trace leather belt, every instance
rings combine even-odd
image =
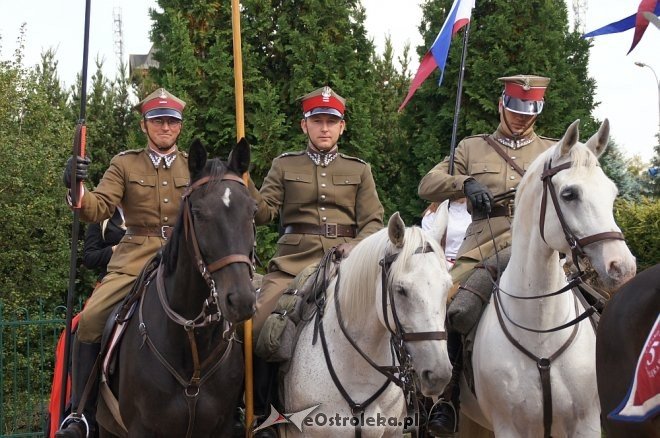
[[[488,215],[490,218],[499,217],[503,217],[507,216],[512,218],[514,214],[514,204],[505,204],[507,205],[497,206],[493,207],[491,211]],[[481,212],[477,212],[473,211],[472,214],[472,219],[473,221],[486,219],[487,215]]]
[[[150,227],[146,227],[128,226],[125,234],[130,235],[143,236],[160,237],[166,239],[170,238],[173,230],[173,226]]]
[[[311,234],[324,236],[328,238],[345,237],[355,238],[356,234],[356,227],[351,225],[343,225],[332,223],[329,223],[318,226],[309,224],[291,224],[287,226],[284,231],[285,234]]]

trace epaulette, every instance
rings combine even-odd
[[[363,164],[368,164],[367,162],[357,157],[350,156],[343,153],[339,153],[339,155],[343,158],[351,160],[357,161]]]
[[[137,154],[143,151],[144,149],[143,147],[142,149],[138,149],[126,150],[119,153],[118,155],[121,156],[128,154]]]
[[[477,138],[483,138],[484,136],[484,134],[477,134],[475,135],[471,135],[463,138],[461,141],[468,139]],[[487,134],[486,136],[488,136]],[[460,144],[460,141],[459,142]]]
[[[185,158],[188,158],[188,152],[186,151],[181,150],[179,151],[181,155]]]
[[[302,150],[304,151],[286,152],[282,153],[278,158],[281,158],[289,156],[298,156],[302,155],[306,153],[306,151]]]
[[[549,140],[554,142],[558,142],[561,140],[559,139],[553,138],[537,135],[539,138],[546,140]]]

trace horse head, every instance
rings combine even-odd
[[[451,364],[448,357],[444,322],[445,318],[447,294],[452,284],[444,259],[444,252],[438,243],[447,226],[447,209],[445,208],[435,226],[431,236],[419,227],[406,228],[398,212],[393,214],[388,222],[387,231],[391,246],[383,260],[393,259],[386,283],[387,291],[381,291],[384,296],[377,296],[380,321],[402,338],[406,350],[409,354],[420,381],[422,393],[428,397],[440,394],[450,379],[451,373]],[[386,314],[385,310],[387,301],[389,308]]]
[[[609,137],[609,123],[606,118],[598,130],[585,144],[579,142],[579,119],[572,123],[561,140],[537,159],[526,174],[521,186],[531,185],[537,187],[542,184],[543,195],[539,198],[536,190],[520,190],[516,202],[516,208],[522,208],[534,199],[541,204],[539,216],[539,231],[549,249],[571,255],[573,264],[578,264],[581,259],[587,259],[598,275],[600,283],[605,289],[612,290],[634,276],[636,270],[635,259],[628,248],[614,219],[613,204],[618,192],[614,183],[607,177],[598,163],[598,159],[606,150]]]
[[[238,322],[251,318],[255,308],[255,292],[251,282],[255,239],[254,215],[256,210],[256,203],[250,196],[241,175],[248,170],[250,159],[250,149],[244,138],[233,148],[227,163],[214,159],[208,159],[206,150],[200,140],[195,139],[190,148],[188,161],[191,180],[190,186],[185,194],[182,208],[183,230],[179,229],[179,242],[182,237],[187,242],[179,246],[185,246],[191,255],[197,268],[211,292],[211,297],[216,296],[221,314],[231,322]]]

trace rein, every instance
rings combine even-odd
[[[540,212],[540,233],[543,240],[547,243],[544,236],[545,218],[547,207],[547,193],[549,192],[557,215],[563,230],[566,240],[570,247],[573,259],[580,275],[583,272],[579,265],[579,259],[586,256],[583,248],[591,244],[604,240],[625,240],[624,235],[619,232],[604,232],[578,239],[574,232],[569,227],[562,213],[554,186],[551,181],[552,177],[559,172],[570,168],[573,165],[569,162],[553,167],[551,158],[544,166],[544,171],[541,176],[543,184],[543,191]]]
[[[598,297],[603,296],[586,284],[584,280],[590,274],[582,269],[579,264],[580,258],[587,258],[583,248],[591,244],[605,240],[624,240],[623,234],[619,232],[606,232],[598,233],[582,238],[578,238],[568,225],[559,204],[555,188],[551,181],[553,176],[563,170],[571,168],[571,161],[552,168],[552,159],[545,164],[541,178],[543,185],[543,191],[540,210],[539,226],[542,239],[547,244],[544,233],[548,193],[549,193],[567,242],[571,250],[573,260],[577,269],[576,273],[572,275],[568,284],[557,291],[534,296],[521,296],[508,293],[495,284],[493,299],[499,324],[508,340],[520,351],[536,362],[540,375],[543,404],[543,421],[545,438],[551,437],[552,420],[552,396],[550,374],[551,362],[560,356],[571,344],[577,335],[578,323],[596,313],[597,309],[593,306],[587,307],[583,301],[585,311],[570,321],[553,328],[542,330],[526,327],[513,321],[506,312],[501,302],[500,291],[511,298],[525,300],[548,298],[578,288]],[[514,326],[527,331],[537,333],[549,333],[573,327],[571,334],[558,350],[549,357],[538,357],[524,347],[520,342],[516,340],[506,326],[503,316]],[[575,315],[579,312],[577,296],[580,292],[574,292],[574,301]]]
[[[188,407],[189,419],[186,438],[192,437],[197,403],[201,385],[209,379],[225,362],[229,356],[234,343],[234,327],[222,316],[216,285],[211,274],[233,263],[248,263],[251,279],[253,274],[254,250],[250,257],[242,254],[230,254],[207,265],[202,256],[193,224],[190,199],[191,193],[210,182],[230,180],[245,184],[242,178],[228,174],[220,178],[206,176],[194,182],[183,194],[183,217],[185,238],[192,243],[195,264],[210,289],[210,296],[205,300],[201,312],[193,319],[187,319],[172,309],[167,300],[164,278],[164,263],[161,261],[155,274],[158,299],[167,317],[176,324],[184,328],[190,345],[193,364],[193,373],[189,380],[182,377],[160,352],[148,334],[143,315],[144,298],[140,301],[139,312],[139,331],[143,340],[161,363],[179,383],[184,389],[184,394]],[[223,339],[226,343],[220,342],[203,362],[201,363],[194,329],[212,326],[219,323],[223,323]],[[152,274],[148,282],[154,278]]]
[[[382,307],[386,327],[391,334],[390,341],[392,356],[392,366],[382,366],[377,364],[359,347],[346,328],[341,312],[339,301],[339,290],[341,270],[338,270],[334,294],[334,301],[339,327],[346,338],[353,347],[373,369],[384,375],[387,379],[381,387],[364,402],[358,403],[353,400],[341,383],[334,369],[329,352],[323,326],[323,321],[320,317],[317,323],[327,366],[333,382],[349,406],[354,417],[360,416],[361,420],[355,427],[355,437],[361,437],[362,418],[367,407],[383,393],[391,382],[403,389],[407,402],[408,415],[418,415],[419,412],[416,399],[416,389],[412,359],[404,343],[429,340],[447,340],[447,331],[405,333],[397,313],[392,289],[387,287],[387,280],[391,266],[400,253],[394,253],[384,257],[378,262],[381,267],[382,295]],[[414,254],[433,252],[432,248],[427,245],[417,249]],[[390,326],[387,309],[389,299],[395,329]],[[416,429],[412,435],[417,436]]]

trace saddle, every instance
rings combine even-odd
[[[101,395],[98,406],[97,419],[104,427],[115,435],[121,437],[127,437],[127,430],[122,421],[116,396],[112,391],[108,382],[116,372],[117,360],[117,352],[126,327],[126,322],[130,320],[134,314],[137,306],[143,296],[150,281],[154,278],[161,259],[161,255],[159,251],[143,268],[126,297],[115,307],[107,321],[103,331],[101,345],[102,349],[100,370],[101,376],[99,388]]]
[[[255,353],[268,362],[285,363],[279,369],[287,369],[286,365],[292,357],[301,331],[305,324],[313,318],[318,308],[319,300],[324,300],[326,286],[336,274],[337,264],[334,260],[334,249],[330,249],[324,256],[319,263],[310,265],[297,275],[280,298],[273,312],[267,317],[256,344]]]

